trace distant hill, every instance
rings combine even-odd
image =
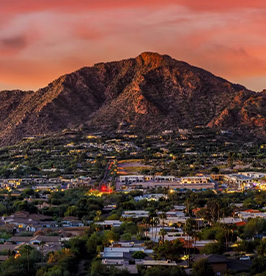
[[[192,128],[198,125],[221,129],[239,131],[246,135],[251,134],[261,138],[266,137],[265,127],[266,123],[266,92],[258,93],[248,90],[243,86],[231,83],[204,70],[173,59],[169,56],[146,52],[135,58],[115,62],[101,63],[97,64],[92,67],[85,67],[72,73],[60,77],[47,86],[35,92],[31,91],[0,91],[0,131],[1,145],[8,145],[16,142],[25,136],[40,134],[47,134],[78,126],[85,126],[92,129],[103,130],[116,130],[121,123],[131,129],[149,133],[167,129]]]

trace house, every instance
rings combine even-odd
[[[9,241],[13,243],[14,244],[16,244],[29,243],[32,238],[33,237],[21,236],[15,236],[11,237]]]
[[[104,220],[106,221],[99,222],[95,222],[95,224],[104,226],[105,227],[118,227],[123,223],[118,220]]]
[[[122,183],[130,183],[128,184],[133,183],[144,182],[145,180],[145,179],[144,175],[122,175],[124,176],[119,176],[119,181]]]
[[[153,175],[145,175],[144,177],[145,181],[153,181],[154,177],[153,179]]]
[[[228,264],[228,269],[235,272],[240,273],[246,272],[249,273],[252,265],[252,261],[250,260],[243,261],[241,260],[228,260],[227,266]]]
[[[100,253],[101,258],[105,259],[106,258],[116,258],[123,259],[124,257],[124,253],[129,253],[133,254],[134,252],[141,251],[147,254],[149,254],[153,253],[153,250],[151,249],[145,249],[145,247],[138,246],[138,247],[131,246],[129,247],[105,247],[103,252]]]
[[[69,217],[64,217],[62,220],[62,226],[65,227],[80,227],[84,226],[84,223],[83,222],[79,220],[79,218],[72,216],[67,216]]]
[[[142,265],[145,266],[149,267],[152,266],[177,266],[177,263],[175,261],[165,260],[143,260]]]
[[[210,244],[217,243],[217,241],[215,240],[198,240],[200,241],[193,242],[192,245],[193,248],[197,248],[199,250],[203,249],[205,245]]]
[[[223,181],[224,179],[224,175],[222,174],[211,174],[211,178],[215,181]]]
[[[193,261],[200,261],[198,260],[206,259],[208,263],[212,266],[214,273],[217,275],[225,274],[227,272],[228,268],[228,260],[225,256],[219,255],[209,255],[202,254],[198,255],[194,255],[193,257]]]
[[[219,222],[223,224],[232,224],[230,225],[234,224],[236,225],[242,222],[243,222],[241,218],[225,217],[226,218],[221,218]]]
[[[174,224],[185,224],[186,222],[186,220],[190,217],[181,216],[183,217],[175,217],[171,216],[173,217],[166,217],[168,218],[164,220],[164,224],[170,226],[172,226]]]
[[[90,177],[86,177],[82,176],[76,179],[71,179],[71,181],[72,182],[68,183],[68,188],[84,187],[86,187],[90,185],[91,179]]]
[[[205,184],[210,183],[210,177],[202,176],[195,176],[193,177],[182,177],[181,179],[181,183],[184,184]]]
[[[47,243],[47,244],[51,243],[55,243],[59,244],[60,242],[60,237],[58,236],[45,236],[37,235],[39,236],[31,237],[31,238],[29,242],[31,244],[36,244]]]
[[[266,175],[265,173],[257,172],[240,172],[242,173],[237,173],[239,174],[249,177],[253,179],[259,179],[265,177]]]
[[[141,195],[139,196],[134,197],[134,200],[138,202],[139,201],[145,199],[149,201],[154,200],[154,201],[158,201],[161,198],[166,199],[168,198],[167,195],[163,194],[146,194],[142,196]]]
[[[104,205],[103,211],[111,211],[116,209],[118,207],[115,205],[106,205],[105,207]]]
[[[124,211],[121,217],[124,218],[147,218],[149,216],[149,212],[148,211],[140,210],[135,210],[133,211]]]
[[[246,187],[250,188],[253,182],[253,178],[250,177],[243,174],[229,174],[224,176],[224,182],[229,185],[230,188],[239,189]]]
[[[79,227],[66,227],[60,230],[59,232],[61,237],[68,237],[81,236],[85,234],[85,231],[89,229],[91,227],[87,226],[81,227],[83,226]]]
[[[154,177],[154,181],[158,181],[156,182],[163,181],[175,181],[175,178],[177,177],[173,176],[167,176],[157,175]]]
[[[56,222],[51,220],[52,218],[51,216],[47,216],[40,214],[30,214],[29,212],[23,211],[19,211],[21,212],[17,212],[12,215],[8,217],[2,217],[1,222],[5,224],[6,225],[11,224],[15,226],[17,230],[16,233],[20,230],[24,230],[32,232],[34,232],[43,228],[48,228],[57,227],[57,226]]]
[[[145,242],[140,240],[131,240],[129,241],[121,241],[113,242],[111,246],[109,247],[143,247],[145,244]]]
[[[176,210],[181,211],[186,209],[186,206],[182,205],[175,205],[174,208]]]
[[[246,221],[247,220],[250,218],[257,218],[257,217],[266,219],[266,213],[258,211],[258,210],[249,209],[249,210],[238,212],[238,215],[241,219]]]
[[[37,221],[39,222],[34,221],[33,223],[26,226],[26,231],[31,232],[35,232],[44,228],[54,228],[58,227],[58,226],[57,222],[53,221]]]
[[[43,243],[45,244],[31,244],[32,248],[33,247],[39,251],[44,255],[45,255],[50,252],[54,252],[62,249],[61,243],[60,245],[59,243],[53,244],[49,244]]]

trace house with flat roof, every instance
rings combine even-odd
[[[229,174],[224,176],[224,182],[227,183],[230,188],[238,189],[242,189],[245,187],[251,187],[251,186],[253,182],[253,178],[245,175],[243,174],[239,174],[240,173],[236,174]]]
[[[195,255],[194,257],[194,261],[198,261],[202,259],[206,259],[208,263],[212,266],[213,270],[214,271],[216,275],[220,275],[226,273],[226,272],[228,268],[228,260],[225,256],[219,255],[206,255],[201,254],[199,255]]]
[[[184,184],[206,184],[211,182],[210,179],[210,177],[204,176],[195,176],[191,177],[182,177],[181,179],[181,183]]]
[[[124,211],[121,217],[124,218],[144,218],[149,216],[149,212],[148,211],[140,210],[135,210],[133,211]]]
[[[95,224],[104,226],[105,227],[119,227],[122,223],[121,221],[117,220],[104,220],[106,221],[99,222],[95,222]]]
[[[174,176],[169,176],[155,175],[154,180],[155,181],[175,181],[176,177]]]
[[[119,176],[119,181],[122,183],[135,183],[144,182],[145,180],[145,179],[144,175],[121,175],[123,176]]]
[[[142,195],[134,197],[134,200],[138,202],[139,201],[145,199],[149,201],[153,201],[151,200],[157,201],[161,198],[167,199],[168,198],[167,195],[163,194],[144,194],[146,195]]]
[[[241,174],[243,175],[254,179],[258,179],[262,178],[266,175],[265,173],[257,172],[242,172],[237,174]]]

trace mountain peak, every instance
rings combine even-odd
[[[138,63],[140,63],[145,66],[149,65],[153,67],[157,67],[163,65],[168,65],[174,61],[170,56],[166,55],[162,55],[156,52],[142,52],[136,59]]]

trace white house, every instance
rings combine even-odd
[[[154,177],[154,181],[174,181],[175,180],[175,176],[167,176],[157,175]]]
[[[122,183],[131,183],[144,182],[145,180],[145,179],[144,175],[122,175],[124,176],[119,176],[119,181]]]
[[[210,182],[210,178],[205,176],[194,176],[192,177],[182,177],[181,179],[181,183],[184,184],[206,184]]]

